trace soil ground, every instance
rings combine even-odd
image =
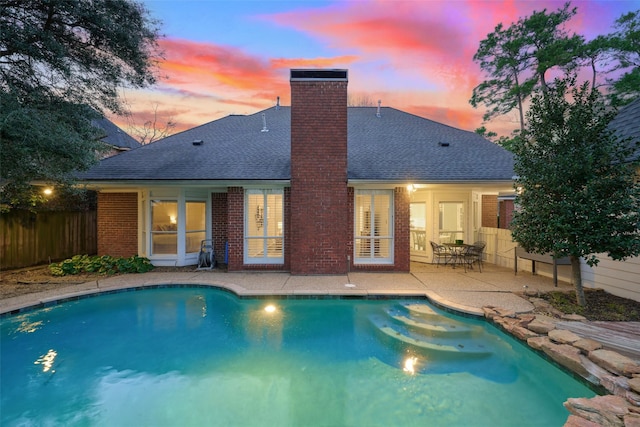
[[[552,292],[540,295],[561,312],[569,314],[579,314],[592,321],[600,320],[605,321],[640,321],[640,302],[618,297],[601,290],[586,290],[587,307],[580,307],[575,304],[575,294],[571,292]],[[54,289],[63,286],[70,286],[83,283],[104,277],[98,274],[81,274],[58,277],[51,275],[47,266],[34,267],[0,272],[0,299],[9,298],[26,294]],[[193,271],[193,267],[157,267],[153,271],[164,272]]]

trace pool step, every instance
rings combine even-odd
[[[435,322],[426,322],[421,319],[413,319],[402,315],[389,313],[390,317],[397,322],[413,330],[432,336],[441,336],[464,335],[472,334],[474,330],[467,326],[459,325],[454,322],[444,322],[439,324]]]
[[[491,355],[492,351],[486,347],[476,338],[483,333],[481,327],[466,323],[439,312],[428,304],[416,303],[409,303],[399,305],[386,311],[385,315],[375,315],[369,319],[384,339],[402,347],[423,353],[428,353],[433,356],[441,355],[449,357],[457,355],[464,357],[482,357]]]
[[[437,342],[408,335],[398,330],[388,326],[381,326],[377,329],[388,337],[400,343],[411,347],[420,350],[430,353],[440,353],[452,356],[468,356],[484,357],[489,356],[493,353],[489,350],[484,348],[461,343],[455,344],[446,344],[442,342]]]

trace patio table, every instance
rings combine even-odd
[[[451,259],[452,259],[451,263],[453,264],[453,268],[455,268],[457,263],[464,264],[464,255],[468,247],[473,246],[468,244],[462,243],[443,243],[442,245],[448,248],[451,254]]]

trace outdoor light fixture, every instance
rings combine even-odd
[[[407,187],[407,191],[410,193],[415,192],[416,189],[415,188],[414,184],[408,184]]]
[[[51,195],[53,192],[54,191],[50,188],[45,188],[43,191],[43,193],[47,196]]]

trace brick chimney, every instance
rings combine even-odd
[[[291,273],[302,275],[325,274],[345,274],[347,270],[348,243],[350,239],[349,226],[352,214],[349,210],[347,180],[347,70],[333,69],[292,69],[290,78],[291,94]]]

